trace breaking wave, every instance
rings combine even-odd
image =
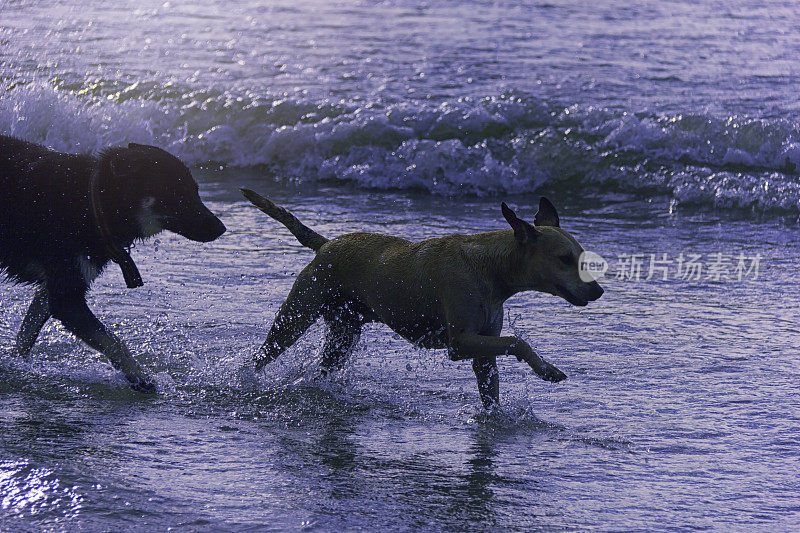
[[[179,87],[133,84],[123,88],[98,85],[75,89],[29,84],[9,88],[0,102],[0,132],[38,142],[60,151],[95,151],[107,145],[135,142],[155,144],[171,151],[190,164],[264,168],[266,172],[297,181],[329,180],[380,189],[417,189],[445,195],[472,194],[480,195],[530,193],[542,187],[572,189],[593,186],[636,193],[672,195],[678,202],[761,212],[800,214],[800,128],[790,120],[714,116],[702,114],[669,115],[617,111],[590,106],[559,106],[531,96],[511,93],[477,99],[465,98],[442,103],[358,104],[350,102],[300,100],[207,90],[190,92]]]

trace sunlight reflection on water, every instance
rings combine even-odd
[[[82,507],[83,497],[78,490],[78,486],[65,486],[59,478],[50,470],[33,467],[26,459],[16,461],[0,461],[0,506],[5,513],[20,516],[26,515],[31,516],[48,513],[57,514],[64,518],[73,518],[77,516]]]

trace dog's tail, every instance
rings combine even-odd
[[[315,251],[318,250],[329,240],[322,236],[306,226],[287,210],[274,204],[273,202],[253,191],[246,188],[239,188],[244,196],[262,211],[287,227],[292,234],[296,237],[301,244]]]

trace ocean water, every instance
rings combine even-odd
[[[51,321],[28,359],[12,359],[10,349],[32,291],[0,284],[0,531],[184,530],[277,531],[795,530],[800,527],[798,266],[800,258],[799,14],[785,2],[659,2],[363,1],[93,2],[0,0],[0,131],[75,153],[128,142],[155,143],[190,163],[206,202],[230,229],[220,240],[202,245],[165,233],[133,249],[146,286],[131,292],[113,267],[96,281],[89,306],[128,343],[160,386],[157,396],[136,395],[102,359]],[[260,375],[249,362],[297,274],[313,256],[238,194],[239,185],[267,194],[327,237],[364,229],[416,239],[502,228],[501,200],[531,219],[541,193],[559,208],[563,227],[610,262],[601,299],[581,309],[549,295],[524,293],[508,301],[506,332],[519,334],[570,377],[560,384],[544,383],[511,358],[500,363],[502,412],[483,412],[469,362],[451,363],[443,352],[414,349],[382,325],[369,325],[345,370],[332,378],[317,378],[323,327],[320,323]]]

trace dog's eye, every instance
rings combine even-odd
[[[559,256],[560,261],[566,265],[571,265],[573,261],[572,262],[573,256],[570,254],[565,254],[567,255],[563,255]]]

